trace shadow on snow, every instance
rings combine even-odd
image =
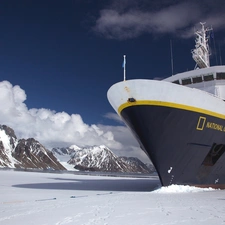
[[[160,187],[161,187],[160,181],[159,181],[158,177],[142,178],[133,179],[125,178],[127,179],[119,178],[121,179],[113,178],[114,179],[109,178],[99,179],[99,177],[95,179],[68,179],[56,178],[54,179],[55,181],[60,180],[61,182],[38,183],[22,184],[13,185],[13,187],[23,188],[38,189],[42,189],[65,190],[71,190],[104,191],[123,191],[140,192],[138,191],[145,192],[152,191]]]

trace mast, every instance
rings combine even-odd
[[[173,69],[173,57],[172,44],[172,40],[170,40],[170,44],[171,56],[171,65],[172,75],[172,77],[174,72]]]
[[[209,31],[213,30],[211,29],[213,28],[205,28],[204,25],[206,23],[200,23],[202,27],[201,30],[196,31],[195,33],[196,37],[195,44],[195,49],[192,50],[192,57],[196,63],[195,69],[198,68],[205,68],[210,67],[209,55],[210,55],[208,42],[209,36]]]
[[[122,66],[124,69],[124,82],[126,79],[126,55],[122,56],[124,57],[123,65]]]

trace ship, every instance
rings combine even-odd
[[[193,70],[172,75],[162,80],[138,79],[124,80],[113,85],[108,90],[107,95],[109,102],[130,130],[138,142],[141,148],[147,155],[153,164],[158,174],[162,186],[177,185],[187,185],[200,187],[225,188],[225,66],[222,65],[210,66],[210,57],[209,40],[212,33],[212,28],[206,27],[204,23],[200,23],[201,27],[194,32],[195,38],[195,47],[191,52],[196,65]]]

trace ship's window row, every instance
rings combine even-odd
[[[225,79],[225,73],[217,73],[216,76],[217,81],[218,80]]]
[[[214,80],[214,78],[213,74],[207,74],[205,75],[204,75],[193,77],[183,79],[180,81],[181,80],[176,80],[171,83],[186,85],[194,83],[200,83],[204,81],[205,82]],[[225,73],[216,73],[216,78],[217,80],[221,80],[224,79],[225,81]]]
[[[193,83],[199,83],[203,81],[202,76],[197,76],[199,77],[193,77],[192,79]]]
[[[171,83],[180,84],[179,80],[176,80]]]
[[[208,74],[210,75],[204,75],[204,79],[203,77],[204,81],[209,81],[214,80],[213,74]]]
[[[187,85],[192,83],[191,78],[185,78],[187,79],[183,79],[182,82],[183,85]]]

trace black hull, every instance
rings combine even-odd
[[[172,184],[185,185],[191,185],[203,187],[208,187],[225,188],[225,120],[214,115],[210,115],[195,111],[166,106],[148,105],[136,104],[138,105],[127,106],[121,109],[120,113],[125,122],[129,126],[139,142],[142,148],[148,155],[155,167],[159,175],[160,180],[163,186],[167,186]]]

